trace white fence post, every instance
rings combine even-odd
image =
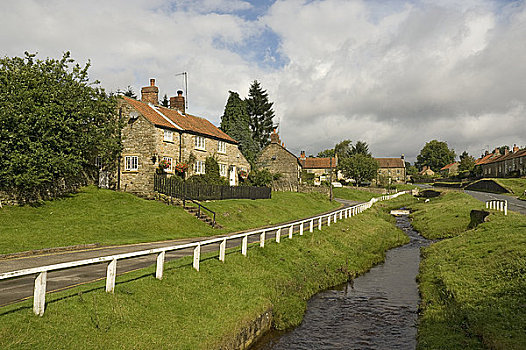
[[[114,291],[115,285],[116,273],[117,259],[113,259],[108,265],[107,269],[106,286],[106,292],[110,292],[113,293]]]
[[[348,217],[348,209],[345,209],[345,215],[344,216],[346,220]]]
[[[504,215],[507,216],[508,207],[508,203],[506,199],[504,202]]]
[[[300,225],[300,228],[299,233],[301,237],[303,235],[304,227],[303,228],[304,224],[303,221]]]
[[[318,230],[320,230],[321,232],[322,226],[322,219],[320,216],[318,223]]]
[[[276,243],[280,243],[281,233],[281,228],[279,228],[276,233]]]
[[[311,232],[312,234],[313,230],[314,219],[311,219],[309,227],[309,232]]]
[[[327,226],[330,226],[331,225],[332,215],[329,214],[327,218]]]
[[[219,260],[223,262],[225,261],[226,247],[226,243],[227,239],[225,238],[220,244]]]
[[[265,233],[267,232],[263,231],[260,235],[260,247],[263,248],[264,248],[265,242]]]
[[[248,235],[247,235],[243,237],[242,242],[242,251],[241,249],[242,255],[246,256],[247,254],[248,237]]]
[[[36,315],[41,316],[44,314],[45,306],[45,299],[47,279],[47,270],[38,274],[35,280],[34,290],[34,294],[33,311]]]
[[[292,239],[293,235],[293,225],[291,225],[289,229],[289,233],[288,235],[289,239]]]
[[[193,264],[193,268],[197,271],[199,271],[200,256],[201,246],[199,243],[194,249]]]
[[[163,276],[163,272],[165,259],[165,251],[161,251],[157,256],[156,267],[156,278],[160,280],[162,280]]]
[[[342,220],[343,216],[343,211],[340,211],[339,215],[340,213],[339,217],[340,215],[339,219]]]
[[[485,208],[488,209],[489,207],[489,203],[487,200],[485,203]]]

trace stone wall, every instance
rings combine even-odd
[[[261,314],[254,320],[245,325],[235,336],[231,337],[218,348],[220,350],[244,350],[249,348],[266,333],[270,331],[273,317],[272,310],[269,309]]]
[[[379,168],[378,173],[379,176],[383,176],[387,178],[391,178],[393,182],[400,183],[404,183],[406,178],[405,168],[401,167],[399,168]]]
[[[135,119],[130,117],[130,112],[134,109],[124,102],[121,106],[122,110],[122,118],[125,124],[121,132],[123,149],[122,150],[120,164],[120,190],[133,193],[145,197],[150,197],[153,193],[153,179],[158,160],[151,159],[157,155],[155,135],[159,129],[141,115]],[[138,171],[125,171],[125,156],[138,156]]]
[[[281,184],[287,184],[291,186],[297,186],[299,183],[301,168],[296,157],[280,145],[276,143],[272,143],[263,149],[257,160],[257,163],[259,167],[266,169],[273,173],[278,173],[282,175],[278,183]]]

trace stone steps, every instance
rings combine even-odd
[[[193,206],[185,206],[184,209],[185,211],[194,216],[200,220],[211,226],[215,228],[221,228],[223,227],[216,222],[214,226],[213,225],[213,219],[211,218],[202,211],[201,211],[200,215],[198,208]]]

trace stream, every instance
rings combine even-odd
[[[388,250],[384,263],[373,267],[370,271],[348,283],[319,293],[309,300],[303,322],[293,330],[286,332],[271,331],[253,346],[250,350],[309,349],[415,349],[416,341],[418,306],[420,301],[416,279],[419,270],[420,254],[420,247],[427,245],[431,242],[418,234],[412,227],[408,215],[396,217],[398,226],[410,237],[410,242],[406,245]]]

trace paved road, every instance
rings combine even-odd
[[[35,267],[87,259],[161,247],[178,245],[198,241],[205,238],[192,238],[182,240],[147,243],[69,251],[32,256],[0,260],[0,273]],[[81,284],[85,284],[105,278],[106,274],[107,263],[102,263],[73,268],[65,270],[49,272],[47,280],[47,292],[54,292],[74,287]],[[33,291],[35,275],[5,280],[0,280],[0,307],[27,299],[33,296]],[[156,254],[141,257],[119,260],[117,266],[118,275],[153,265],[156,261]],[[165,257],[167,261],[176,259],[193,254],[193,247],[187,249],[167,252]],[[209,252],[219,252],[219,244],[211,244],[202,247],[202,253]],[[227,248],[241,246],[241,239],[234,239],[227,242]],[[338,200],[345,208],[360,203],[354,201]],[[266,236],[267,240],[275,239],[276,231],[269,231]],[[254,235],[249,238],[249,243],[259,242],[259,235]],[[294,232],[299,232],[299,225],[294,225]],[[282,230],[281,234],[284,239],[288,233]],[[306,223],[303,230],[308,230],[310,226]]]
[[[510,196],[506,195],[483,192],[465,190],[464,192],[479,200],[483,202],[490,200],[508,200],[508,209],[526,215],[526,202]]]

